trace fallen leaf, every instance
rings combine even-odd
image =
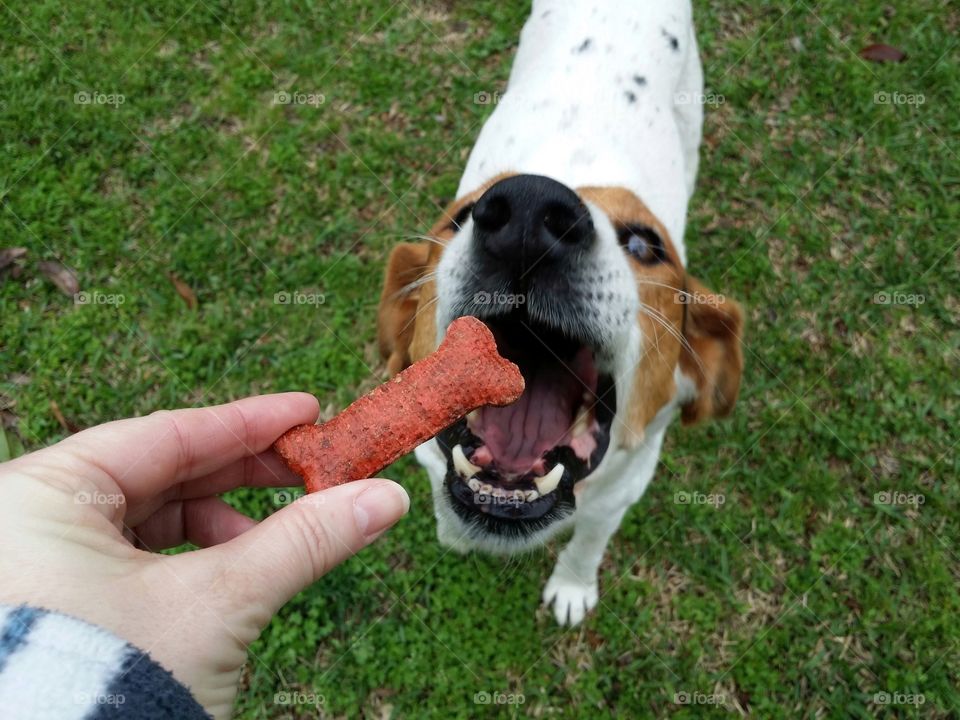
[[[50,405],[51,411],[58,422],[64,430],[71,434],[79,432],[80,428],[75,424],[68,421],[63,414],[58,404],[55,400],[51,400]]]
[[[870,45],[862,49],[859,54],[863,59],[875,62],[901,62],[906,59],[906,54],[902,50],[886,44],[879,43]]]
[[[66,295],[72,296],[79,292],[79,284],[75,272],[57,261],[41,261],[38,265],[40,271]]]
[[[193,290],[182,280],[172,273],[168,273],[169,278],[173,284],[178,294],[190,309],[195,309],[199,303]]]
[[[0,271],[12,264],[18,259],[27,254],[27,249],[22,247],[15,247],[9,248],[0,249]]]

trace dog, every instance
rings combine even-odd
[[[560,624],[578,624],[598,602],[598,570],[606,547],[628,508],[640,499],[654,474],[666,428],[678,411],[685,425],[730,413],[738,394],[743,366],[741,342],[743,315],[739,304],[710,290],[687,273],[684,237],[687,206],[694,189],[702,127],[703,78],[689,0],[533,0],[505,92],[479,134],[453,201],[422,243],[403,243],[394,247],[388,259],[378,315],[379,346],[391,375],[435,349],[452,319],[473,314],[491,327],[501,353],[520,367],[527,385],[522,398],[506,408],[483,407],[415,449],[432,485],[439,542],[458,550],[509,554],[533,548],[572,526],[572,537],[560,553],[542,596]]]

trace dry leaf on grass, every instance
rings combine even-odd
[[[21,247],[15,247],[0,249],[0,270],[2,270],[13,264],[18,259],[26,255],[28,249]]]
[[[58,404],[55,400],[51,400],[49,405],[54,416],[63,429],[72,435],[81,429],[76,424],[69,421],[66,418],[63,414]]]
[[[906,59],[906,54],[901,50],[895,47],[885,44],[880,43],[876,44],[872,44],[862,49],[859,54],[863,59],[874,62],[901,62]]]
[[[58,261],[40,261],[38,266],[43,275],[56,285],[64,294],[71,296],[79,292],[79,283],[75,272]]]
[[[190,309],[195,309],[199,303],[193,289],[178,277],[172,273],[168,273],[168,277],[174,286],[178,294]]]

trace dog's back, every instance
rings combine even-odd
[[[549,176],[572,187],[620,185],[634,191],[664,223],[685,259],[682,242],[687,201],[693,189],[702,121],[702,73],[688,0],[657,2],[620,2],[597,0],[537,0],[523,31],[506,92],[498,100],[497,108],[484,127],[470,157],[457,195],[468,193],[502,172],[519,172]]]

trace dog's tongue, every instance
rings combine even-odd
[[[538,463],[543,454],[559,444],[566,444],[576,411],[581,404],[585,392],[594,392],[596,385],[596,375],[591,352],[584,347],[566,366],[558,361],[545,362],[530,368],[521,367],[525,381],[525,389],[518,401],[506,407],[487,406],[480,409],[471,424],[472,431],[480,437],[501,472],[523,474],[537,468],[542,472],[542,463]]]

